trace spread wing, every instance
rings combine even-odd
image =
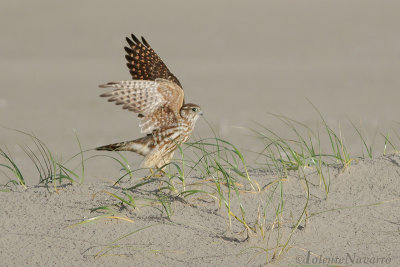
[[[144,38],[142,36],[142,43],[135,35],[131,35],[132,40],[127,37],[126,39],[130,47],[124,47],[127,54],[125,57],[128,61],[127,65],[129,69],[132,76],[133,80],[147,80],[154,81],[158,78],[160,78],[171,81],[182,87],[179,81],[169,70],[158,55],[155,52]]]
[[[102,94],[101,97],[109,97],[108,102],[114,102],[118,105],[122,105],[123,109],[127,109],[136,113],[139,113],[139,118],[141,118],[140,128],[142,133],[150,134],[153,130],[174,125],[180,115],[179,113],[182,106],[183,105],[184,95],[182,88],[175,83],[168,80],[158,78],[154,81],[146,80],[138,80],[111,82],[100,86],[102,88],[111,88],[115,90]]]

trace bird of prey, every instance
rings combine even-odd
[[[140,124],[141,132],[147,135],[135,140],[122,142],[103,146],[96,148],[97,150],[118,151],[133,151],[145,157],[142,166],[148,168],[157,168],[162,169],[169,163],[175,151],[179,145],[187,141],[194,128],[196,121],[202,113],[201,109],[198,105],[184,102],[184,93],[180,82],[171,72],[143,37],[139,40],[133,33],[130,38],[126,38],[129,46],[125,47],[127,64],[133,80],[111,82],[98,86],[101,88],[110,88],[112,91],[101,94],[100,97],[107,97],[109,102],[115,102],[116,105],[122,105],[122,108],[137,113],[140,120]]]

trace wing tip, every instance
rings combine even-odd
[[[134,51],[130,48],[126,46],[125,45],[124,50],[125,50],[127,54],[133,54]]]
[[[132,47],[139,45],[143,45],[149,48],[150,48],[150,46],[146,39],[142,36],[141,35],[141,40],[138,38],[132,33],[129,39],[129,36],[126,37],[126,40],[131,48]]]
[[[116,82],[109,82],[105,84],[98,85],[99,88],[107,88],[112,87],[118,83]]]
[[[132,40],[133,41],[137,44],[141,43],[140,42],[140,41],[132,32],[131,36]]]
[[[125,58],[128,62],[132,62],[133,60],[133,58],[129,55],[125,55]]]
[[[126,37],[126,40],[130,47],[131,47],[135,46],[134,42],[132,40],[131,41],[129,37]]]
[[[112,94],[109,92],[105,93],[104,93],[99,96],[101,97],[110,97]]]
[[[150,45],[149,44],[143,36],[141,36],[142,43],[147,47],[150,48]]]

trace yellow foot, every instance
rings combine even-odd
[[[156,172],[152,170],[154,169],[151,168],[149,169],[151,174],[147,177],[161,178],[165,176],[165,172],[162,170],[157,170]]]

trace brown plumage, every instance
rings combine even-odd
[[[132,34],[131,39],[127,38],[129,47],[125,47],[127,64],[133,79],[129,81],[110,82],[98,87],[105,88],[112,88],[112,91],[102,94],[101,97],[107,97],[109,102],[115,102],[116,105],[122,105],[123,109],[129,110],[139,114],[141,132],[148,134],[145,137],[134,140],[98,147],[97,150],[120,151],[133,151],[146,157],[142,165],[148,168],[160,168],[169,163],[178,145],[186,142],[195,125],[195,122],[202,113],[201,108],[195,104],[184,104],[184,93],[179,81],[169,70],[143,37],[141,42]]]
[[[144,38],[145,37],[141,37],[142,43],[135,35],[131,34],[131,39],[126,36],[126,40],[130,46],[124,48],[127,54],[125,57],[128,61],[127,65],[129,69],[132,76],[133,80],[149,80],[153,81],[158,78],[162,78],[173,82],[179,86],[182,87],[179,81],[169,70],[160,58],[155,52]]]

